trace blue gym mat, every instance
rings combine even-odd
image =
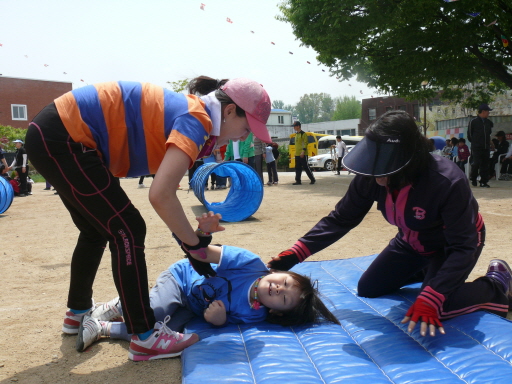
[[[358,258],[317,262],[303,262],[292,269],[319,281],[319,289],[326,298],[325,303],[341,322],[341,326],[328,324],[294,327],[284,327],[264,322],[250,325],[231,325],[221,328],[213,328],[202,319],[195,319],[187,325],[186,332],[197,332],[201,340],[182,353],[182,384],[209,383],[273,383],[292,384],[337,383],[433,383],[512,383],[512,322],[487,312],[477,312],[442,322],[447,334],[430,337],[419,337],[419,325],[411,335],[406,332],[407,324],[399,324],[418,292],[418,285],[403,288],[395,294],[373,299],[357,297],[357,280],[376,255]]]

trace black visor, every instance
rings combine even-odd
[[[401,144],[401,136],[382,136],[374,134],[372,131],[367,131],[364,138],[356,145],[352,149],[342,160],[343,166],[350,171],[362,175],[380,177],[390,175],[397,172],[407,165],[411,159],[413,155],[406,155]]]

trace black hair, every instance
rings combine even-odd
[[[191,80],[188,84],[189,93],[192,94],[201,96],[206,95],[216,90],[215,97],[220,101],[222,106],[230,104],[235,104],[236,106],[236,115],[240,117],[245,117],[245,111],[237,105],[225,92],[220,89],[223,85],[227,83],[229,79],[225,79],[219,80],[206,76],[200,76]]]
[[[336,139],[341,139],[341,137],[342,136],[338,135],[337,134]]]
[[[295,284],[301,292],[300,301],[298,305],[293,309],[289,311],[276,313],[269,313],[267,319],[270,323],[279,324],[285,326],[299,325],[319,322],[322,318],[328,321],[340,325],[339,321],[327,308],[320,298],[320,294],[314,284],[309,277],[289,271],[279,271],[279,273],[285,273],[290,275],[293,279]]]
[[[414,183],[417,179],[423,170],[427,169],[429,162],[431,158],[428,139],[422,134],[415,121],[407,112],[399,110],[394,110],[385,113],[377,120],[367,128],[369,130],[380,136],[400,136],[402,149],[407,157],[412,157],[407,165],[397,173],[390,175],[388,185],[390,189],[400,189],[406,185]]]
[[[459,140],[458,138],[454,137],[452,139],[451,137],[452,144],[455,146],[458,144]],[[464,141],[465,143],[465,140]]]
[[[460,141],[461,142],[464,144],[466,143],[466,140],[463,138],[459,138],[461,139],[457,139],[457,145]]]

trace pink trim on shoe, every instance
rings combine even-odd
[[[155,325],[155,329],[149,338],[141,341],[137,335],[133,335],[131,341],[129,349],[129,359],[136,361],[143,361],[174,357],[180,355],[184,349],[199,341],[199,337],[196,333],[184,334],[173,331],[165,325],[170,320],[170,316],[166,316],[163,322],[159,322]]]

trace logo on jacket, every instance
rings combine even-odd
[[[426,211],[423,209],[419,207],[412,207],[413,211],[415,211],[415,213],[414,218],[420,220],[426,219],[425,218]]]

